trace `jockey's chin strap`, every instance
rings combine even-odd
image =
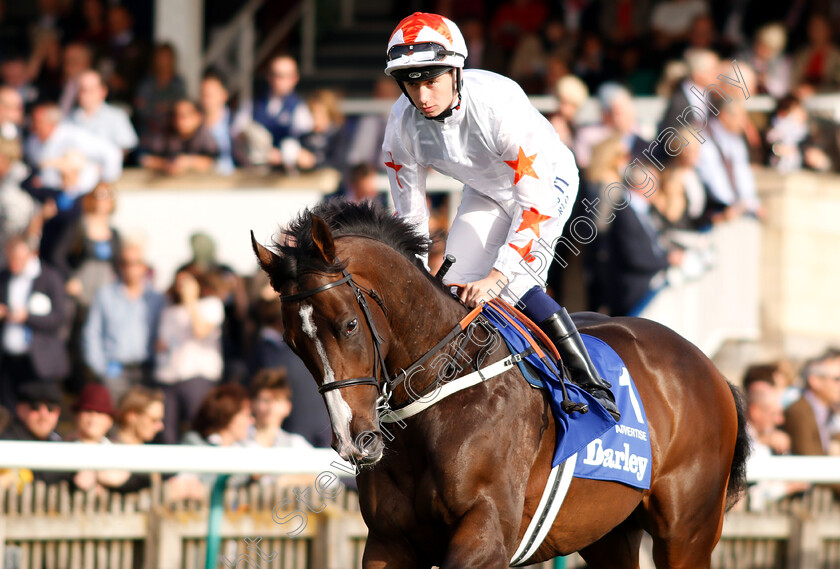
[[[297,293],[278,296],[282,302],[296,302],[346,283],[350,286],[363,313],[366,322],[371,332],[374,351],[374,370],[372,376],[342,379],[323,384],[318,388],[321,394],[338,389],[362,385],[370,385],[378,388],[380,393],[377,403],[377,408],[388,408],[389,395],[408,378],[408,372],[427,361],[467,327],[481,312],[482,306],[478,306],[471,311],[439,342],[408,367],[408,371],[402,370],[392,377],[388,372],[382,348],[385,340],[378,331],[365,295],[374,300],[387,318],[388,312],[383,300],[373,288],[369,289],[359,285],[346,269],[342,267],[342,278],[313,289]],[[383,379],[380,383],[380,372]]]

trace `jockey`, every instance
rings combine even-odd
[[[483,70],[463,70],[468,48],[455,23],[440,15],[418,12],[402,20],[389,39],[385,73],[395,79],[405,96],[396,101],[388,120],[383,146],[392,194],[398,213],[427,235],[429,215],[425,193],[426,170],[430,167],[464,183],[462,199],[446,243],[446,252],[457,258],[446,281],[464,284],[458,295],[470,307],[498,295],[519,306],[552,338],[574,382],[591,393],[617,420],[619,415],[609,383],[600,378],[568,313],[543,291],[554,247],[571,212],[578,190],[578,171],[571,151],[562,143],[550,123],[532,106],[520,86],[508,78]]]

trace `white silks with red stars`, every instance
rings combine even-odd
[[[433,169],[464,183],[464,205],[459,209],[446,249],[458,258],[450,273],[448,282],[461,282],[483,278],[495,267],[510,279],[508,299],[515,299],[536,284],[543,286],[553,252],[552,248],[569,216],[578,191],[579,175],[572,153],[560,140],[550,123],[530,103],[526,95],[514,81],[490,72],[469,69],[464,71],[461,107],[442,122],[426,120],[403,95],[394,106],[388,122],[383,146],[391,189],[397,212],[427,234],[429,216],[425,194],[427,168]],[[456,241],[473,232],[457,226],[470,223],[485,247],[494,250],[481,252],[471,250]],[[475,194],[484,199],[466,199]]]

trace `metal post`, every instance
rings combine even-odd
[[[301,70],[304,75],[312,75],[315,70],[315,44],[316,22],[316,0],[304,0],[304,9],[302,25],[301,44]]]
[[[205,569],[216,569],[218,562],[219,552],[221,540],[221,528],[224,512],[224,505],[223,501],[228,475],[219,475],[216,480],[213,486],[210,497],[210,505],[207,536],[207,541],[205,565]]]

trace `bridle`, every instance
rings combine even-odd
[[[409,377],[415,368],[422,365],[460,333],[477,317],[481,310],[481,304],[474,309],[464,318],[439,342],[416,360],[405,370],[401,370],[392,376],[388,373],[382,348],[384,341],[376,326],[365,294],[377,303],[385,316],[388,317],[388,311],[382,299],[374,289],[369,289],[361,285],[354,279],[352,274],[342,267],[342,277],[321,286],[301,292],[287,295],[280,295],[279,299],[284,302],[296,302],[347,283],[353,291],[355,298],[361,309],[372,336],[374,352],[374,367],[373,376],[342,379],[320,385],[318,390],[321,394],[338,389],[361,385],[370,385],[378,388],[379,396],[376,403],[378,410],[390,410],[389,401],[391,393]],[[380,372],[383,377],[380,382]]]
[[[381,396],[387,397],[387,393],[390,380],[385,363],[382,351],[383,338],[377,329],[368,303],[365,294],[369,295],[379,306],[387,317],[387,310],[381,298],[375,290],[366,288],[358,284],[353,277],[346,269],[342,268],[342,278],[310,290],[288,295],[279,295],[280,300],[284,302],[296,302],[346,283],[350,286],[361,309],[372,336],[375,356],[373,377],[360,377],[338,380],[321,385],[317,390],[322,394],[337,389],[359,385],[372,385],[381,390]],[[379,377],[381,370],[385,380],[381,388]]]

